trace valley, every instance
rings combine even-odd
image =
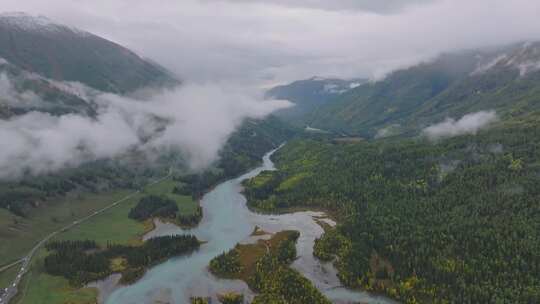
[[[177,194],[175,188],[183,183],[177,182],[178,176],[171,168],[167,174],[139,190],[120,190],[106,194],[69,194],[59,203],[53,201],[30,211],[35,213],[21,217],[14,215],[6,216],[6,230],[16,230],[14,223],[38,235],[21,237],[27,233],[22,228],[18,234],[9,234],[5,236],[5,242],[15,242],[15,247],[2,247],[9,251],[5,255],[11,254],[13,259],[25,255],[28,249],[41,239],[42,235],[54,236],[59,240],[94,240],[102,247],[111,244],[142,244],[141,238],[154,227],[152,219],[141,221],[132,220],[127,216],[142,198],[155,196],[172,199],[178,208],[178,224],[182,225],[181,219],[196,216],[200,208],[198,202],[202,193],[220,181],[252,166],[260,154],[273,145],[268,134],[275,134],[279,140],[280,133],[272,129],[272,120],[260,123],[248,122],[247,128],[264,128],[255,142],[257,147],[254,151],[249,145],[243,148],[244,142],[237,139],[247,134],[251,137],[253,133],[241,130],[231,139],[239,142],[231,141],[229,151],[225,151],[221,164],[225,169],[216,168],[209,172],[211,178],[203,180],[200,185],[198,180],[183,185],[190,185],[190,193]],[[13,301],[17,303],[62,303],[64,298],[77,299],[80,293],[82,303],[93,302],[97,296],[92,289],[82,289],[74,288],[64,280],[54,279],[44,271],[42,263],[48,252],[39,246],[35,252],[35,257],[30,267],[26,267],[25,273],[20,284],[24,289],[19,288],[19,292]],[[7,271],[1,274],[1,279],[7,283],[15,279],[15,273]],[[35,228],[25,226],[26,221],[33,224]],[[48,297],[43,296],[43,291],[47,291]],[[51,289],[57,290],[50,294]],[[55,286],[49,286],[52,281]]]
[[[381,298],[373,297],[365,293],[348,291],[340,288],[337,277],[332,278],[332,265],[320,265],[318,261],[311,256],[312,245],[317,235],[322,234],[323,230],[315,221],[315,217],[322,217],[323,213],[301,212],[277,216],[253,214],[248,209],[240,192],[240,183],[244,180],[255,176],[264,170],[273,170],[269,153],[265,158],[264,165],[240,177],[221,184],[204,196],[202,203],[204,217],[199,226],[193,229],[187,230],[172,226],[162,227],[157,235],[193,234],[205,242],[197,253],[190,257],[173,259],[150,270],[141,281],[133,285],[120,288],[111,294],[106,303],[129,303],[137,301],[150,302],[157,300],[176,302],[188,301],[190,297],[211,297],[217,300],[217,295],[233,291],[243,294],[248,299],[254,298],[254,294],[245,283],[237,280],[218,280],[209,273],[207,267],[214,257],[235,247],[237,243],[250,243],[257,240],[258,236],[252,236],[255,225],[270,233],[277,233],[283,230],[298,230],[300,234],[297,246],[298,253],[292,267],[307,277],[311,283],[329,294],[332,299],[338,303],[350,301],[366,301],[370,303],[391,303]],[[182,275],[189,272],[189,276]]]
[[[33,3],[28,11],[49,13],[54,19],[28,13],[0,12],[0,304],[463,304],[540,303],[540,31],[536,30],[538,5],[529,0],[497,6],[497,15],[484,2],[455,7],[460,1],[414,1],[415,5],[369,1],[320,3],[313,1],[164,1],[158,5],[117,0],[84,4],[69,0],[58,0],[46,5]],[[481,22],[464,31],[464,17],[489,13],[479,21],[515,20],[499,31]],[[17,8],[35,0],[21,0],[8,4]]]

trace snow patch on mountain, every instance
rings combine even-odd
[[[524,43],[520,50],[517,51],[515,55],[510,58],[505,65],[518,69],[519,71],[520,77],[523,77],[530,73],[535,72],[540,70],[540,44],[527,42],[528,43]]]
[[[323,81],[327,80],[326,78],[318,76],[315,76],[310,79],[313,81]]]
[[[325,92],[331,94],[341,94],[347,91],[348,89],[349,88],[345,88],[337,84],[329,83],[330,84],[325,84],[323,89],[324,91]]]
[[[527,61],[529,62],[520,63],[517,67],[518,68],[520,72],[520,76],[523,77],[530,73],[535,72],[540,70],[540,61],[535,62],[531,61]]]
[[[479,63],[479,64],[475,70],[471,73],[471,76],[479,75],[484,73],[490,70],[498,64],[509,57],[508,56],[507,54],[502,54],[489,61],[486,63]]]
[[[350,89],[354,89],[362,85],[362,83],[358,82],[352,82],[354,83],[350,83],[349,86]]]
[[[511,52],[506,51],[503,53],[487,55],[477,55],[478,64],[475,70],[469,74],[471,76],[480,75],[486,73],[495,68],[511,69],[520,71],[519,72],[520,77],[523,77],[530,73],[535,72],[540,70],[540,43],[536,43],[526,42],[510,51]]]
[[[44,32],[60,32],[69,31],[76,34],[80,35],[85,36],[89,35],[89,33],[76,28],[63,25],[56,23],[50,19],[44,16],[40,15],[36,16],[21,12],[9,12],[0,14],[0,25],[4,25],[18,29],[23,31]]]

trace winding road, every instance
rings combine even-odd
[[[35,254],[44,244],[57,235],[83,223],[96,216],[139,194],[142,190],[137,190],[103,208],[93,212],[93,213],[82,218],[76,220],[64,227],[49,234],[39,241],[28,253],[28,254],[19,260],[11,264],[4,267],[3,269],[7,269],[16,264],[22,263],[22,264],[16,277],[12,283],[6,288],[0,291],[0,304],[7,304],[17,293],[17,288],[21,281],[23,276],[27,273],[30,262]],[[145,187],[151,186],[169,178],[173,172],[172,166],[167,175],[155,181],[148,183]]]

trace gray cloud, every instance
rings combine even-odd
[[[540,39],[540,28],[538,18],[540,2],[533,0],[502,0],[370,1],[282,0],[249,2],[240,0],[219,1],[213,0],[164,0],[159,2],[136,0],[98,0],[87,2],[72,0],[2,0],[2,9],[27,11],[48,16],[61,22],[88,30],[123,44],[167,66],[187,80],[199,82],[232,82],[253,85],[269,85],[317,75],[324,76],[357,77],[367,76],[377,78],[391,70],[431,58],[440,52],[527,40]],[[393,9],[393,14],[376,14],[360,8],[371,6],[398,8],[403,5],[396,3],[407,3],[406,9]]]
[[[448,174],[452,173],[457,167],[461,162],[460,160],[453,160],[449,161],[441,161],[438,166],[438,170],[439,176],[438,175],[439,181],[440,182],[442,182]]]
[[[95,94],[93,101],[99,105],[98,115],[94,118],[73,114],[56,117],[45,113],[33,112],[6,120],[0,120],[0,138],[7,143],[0,151],[0,178],[14,178],[24,173],[39,174],[50,172],[66,167],[73,167],[88,161],[106,158],[113,158],[134,150],[141,151],[149,155],[156,154],[165,149],[181,150],[193,169],[203,168],[216,159],[219,150],[228,137],[241,123],[246,117],[261,118],[275,110],[289,105],[286,101],[263,101],[261,96],[255,92],[248,92],[237,88],[212,85],[187,85],[183,87],[154,94],[151,99],[142,101],[112,94],[96,92],[79,84],[63,83],[63,87],[79,92],[82,88]],[[15,92],[4,91],[12,96]]]
[[[253,3],[257,2],[266,4],[270,3],[287,7],[293,7],[317,9],[328,10],[356,10],[380,13],[394,13],[411,6],[432,2],[437,0],[386,0],[382,1],[366,0],[334,0],[330,1],[326,0],[226,0],[235,3]],[[219,0],[205,0],[208,1],[221,1]]]
[[[401,126],[398,124],[393,124],[380,129],[379,129],[375,135],[375,138],[383,138],[391,136],[393,136],[399,133],[399,130]]]
[[[4,73],[0,73],[0,104],[11,106],[24,107],[37,107],[43,105],[41,99],[34,93],[30,91],[18,92],[14,87],[14,85],[9,77]]]
[[[475,134],[480,130],[486,127],[497,120],[497,116],[495,111],[482,111],[474,113],[468,114],[457,120],[450,118],[446,119],[445,121],[426,128],[423,131],[426,136],[432,140],[436,140],[441,138],[450,137],[466,134]]]
[[[32,174],[37,174],[54,171],[67,166],[75,166],[85,161],[95,159],[115,156],[125,151],[131,146],[137,143],[137,137],[130,131],[130,126],[125,123],[117,113],[111,112],[100,115],[96,121],[77,115],[65,115],[61,117],[55,117],[39,112],[30,113],[7,121],[0,121],[0,136],[3,141],[10,142],[0,152],[0,178],[12,178],[17,177],[27,170]]]

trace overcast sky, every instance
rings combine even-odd
[[[181,75],[184,80],[200,82],[277,83],[315,75],[348,77],[381,75],[390,70],[431,57],[439,52],[519,41],[540,39],[540,0],[285,0],[93,0],[0,0],[2,11],[22,11],[45,15],[55,20],[90,31],[125,45],[145,56],[152,58]]]

